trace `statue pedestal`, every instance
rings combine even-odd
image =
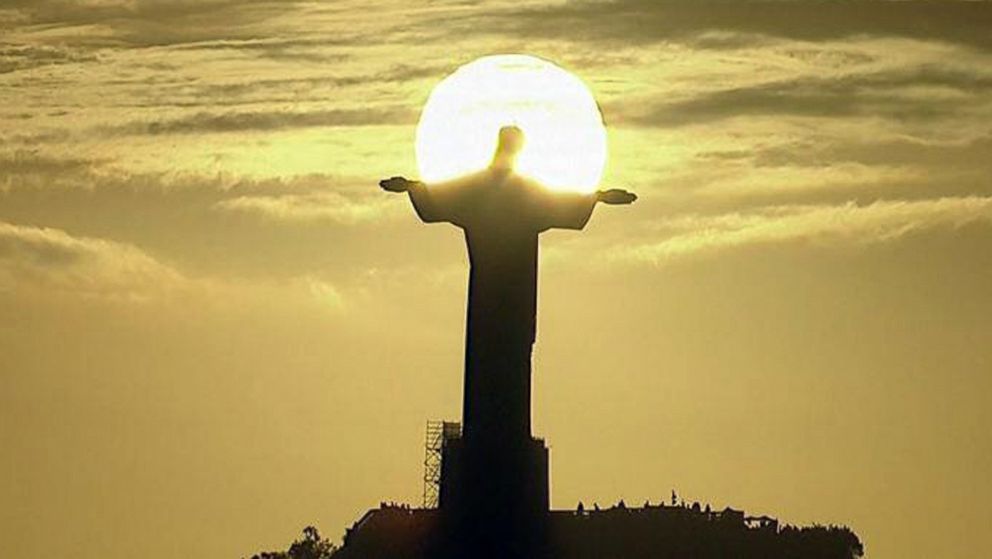
[[[542,439],[525,439],[513,444],[477,444],[462,438],[451,438],[446,441],[442,451],[442,460],[439,503],[442,522],[453,556],[472,557],[540,557],[547,544],[547,521],[549,506],[548,450]]]

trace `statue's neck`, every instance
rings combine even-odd
[[[505,183],[509,177],[513,176],[514,170],[513,165],[503,166],[491,165],[488,170],[490,180],[493,185]]]
[[[491,169],[504,172],[513,172],[516,162],[516,155],[512,154],[497,152],[494,156],[490,166]]]

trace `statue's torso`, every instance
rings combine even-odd
[[[530,184],[511,176],[502,181],[477,186],[465,215],[463,223],[471,266],[469,293],[470,319],[469,329],[473,334],[491,336],[493,343],[532,343],[535,337],[539,223]]]
[[[582,229],[591,214],[596,199],[588,195],[554,193],[517,175],[492,168],[448,183],[411,191],[411,198],[419,215],[427,222],[447,221],[464,229],[471,265],[468,303],[464,416],[465,439],[485,447],[530,441],[530,388],[531,350],[535,337],[539,233],[550,228]]]

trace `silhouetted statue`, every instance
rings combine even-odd
[[[431,185],[396,177],[380,182],[381,187],[390,192],[407,192],[419,217],[426,223],[448,222],[464,229],[471,267],[469,285],[463,418],[463,435],[468,445],[477,440],[491,442],[530,439],[531,351],[535,338],[538,248],[538,234],[553,228],[582,230],[590,217],[596,203],[628,204],[637,199],[634,194],[616,189],[587,194],[554,191],[514,173],[515,159],[523,147],[524,137],[520,128],[509,126],[500,129],[497,149],[490,166],[482,171],[449,182]]]
[[[624,190],[614,189],[586,194],[554,191],[516,173],[514,167],[525,140],[522,130],[514,126],[500,128],[495,154],[488,168],[454,180],[430,185],[396,176],[380,182],[382,188],[391,192],[407,192],[419,217],[426,223],[447,222],[463,228],[470,260],[464,383],[462,444],[457,476],[459,509],[481,511],[475,524],[525,523],[528,514],[547,512],[547,452],[542,443],[531,438],[531,357],[535,334],[539,234],[553,228],[580,230],[586,225],[597,202],[612,204],[631,204],[637,196]],[[441,509],[451,504],[442,479]]]
[[[499,131],[498,146],[490,166],[476,174],[429,186],[397,176],[379,183],[384,190],[407,193],[424,222],[449,222],[464,230],[471,264],[467,326],[462,434],[443,435],[438,510],[388,506],[368,512],[346,532],[340,559],[392,558],[397,559],[597,559],[608,557],[667,559],[714,559],[732,557],[743,559],[850,559],[863,556],[863,545],[854,533],[844,528],[815,526],[811,528],[780,527],[775,519],[745,517],[743,511],[727,508],[717,513],[695,501],[689,509],[673,488],[670,505],[629,509],[623,500],[604,511],[595,500],[590,511],[580,501],[575,511],[548,511],[547,449],[543,441],[530,436],[530,358],[535,336],[538,236],[550,228],[583,229],[597,203],[628,204],[637,199],[632,193],[616,189],[587,194],[553,192],[514,173],[515,158],[523,146],[523,133],[513,126]]]

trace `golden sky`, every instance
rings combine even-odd
[[[0,556],[106,558],[238,557],[285,546],[309,522],[334,538],[379,500],[419,501],[424,421],[459,417],[467,258],[457,229],[419,223],[406,200],[378,191],[378,178],[415,172],[413,141],[417,116],[433,85],[461,64],[488,53],[521,52],[547,57],[583,78],[598,98],[608,126],[611,147],[604,185],[628,187],[641,195],[634,207],[598,209],[584,232],[544,235],[533,422],[552,447],[552,500],[555,507],[664,499],[674,488],[687,498],[802,523],[847,523],[861,536],[872,559],[979,559],[992,547],[986,507],[992,496],[992,3],[979,1],[753,1],[702,3],[689,0],[531,1],[0,0]]]

